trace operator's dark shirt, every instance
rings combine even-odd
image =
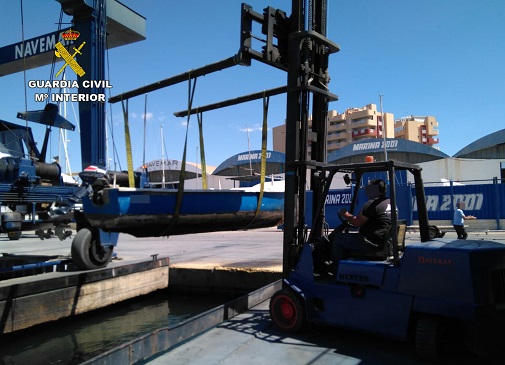
[[[374,199],[371,199],[364,204],[361,213],[369,219],[362,227],[361,225],[359,232],[365,236],[368,240],[377,245],[382,245],[385,236],[391,224],[391,206],[389,198],[383,197],[379,197]]]

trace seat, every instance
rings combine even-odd
[[[385,260],[389,258],[387,257],[393,256],[393,232],[391,225],[384,237],[383,248],[379,250],[375,251],[366,252],[360,251],[350,251],[348,254],[348,258],[353,259],[378,260]],[[405,243],[406,223],[403,221],[399,221],[398,224],[397,233],[398,249],[401,253],[405,248]]]

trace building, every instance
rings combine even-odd
[[[410,116],[408,117],[404,117],[394,122],[394,137],[408,140],[418,142],[422,144],[432,146],[439,143],[438,137],[438,123],[434,116],[429,116],[424,117],[416,116]]]
[[[429,145],[398,138],[387,138],[386,141],[371,139],[355,142],[329,154],[327,160],[331,163],[344,163],[363,162],[367,156],[371,156],[375,161],[382,161],[388,159],[417,164],[423,168],[423,181],[433,183],[439,183],[443,181],[463,182],[467,185],[474,184],[505,183],[505,128],[478,139],[463,148],[452,157]]]
[[[179,185],[183,163],[181,160],[169,159],[157,159],[145,163],[148,175],[149,183],[151,187],[160,188],[166,188],[177,189]],[[201,165],[193,162],[186,162],[184,170],[184,183],[185,189],[199,189],[203,188],[202,174]],[[234,183],[226,179],[212,174],[216,168],[213,166],[206,166],[206,175],[208,188],[215,189],[225,189],[234,188]],[[143,167],[139,166],[136,171],[143,172]]]
[[[505,184],[505,128],[476,140],[463,148],[452,157],[428,144],[424,144],[401,138],[375,138],[359,139],[327,154],[328,163],[346,163],[363,162],[368,157],[372,157],[376,162],[391,159],[420,165],[423,169],[423,178],[425,182],[434,183],[445,181],[465,182],[465,184],[478,184],[495,180]],[[217,167],[206,166],[206,174],[209,188],[220,189],[225,189],[251,186],[258,183],[261,169],[261,150],[254,150],[241,152],[228,158]],[[160,187],[165,175],[165,186],[177,188],[183,161],[170,159],[148,161],[146,164],[151,184]],[[280,178],[284,173],[285,154],[274,150],[266,150],[266,177],[271,180]],[[202,173],[200,165],[188,161],[185,170],[185,187],[189,189],[202,188]],[[432,117],[425,117],[424,121],[429,123]]]
[[[220,164],[213,172],[213,176],[218,176],[234,182],[234,188],[252,186],[260,182],[262,150],[252,150],[243,152],[232,156]],[[266,158],[265,173],[266,179],[272,180],[282,177],[284,173],[285,155],[277,151],[265,150],[265,157]]]
[[[207,185],[209,189],[225,189],[254,186],[260,182],[262,150],[254,150],[244,152],[231,156],[216,167],[210,166],[206,166],[206,173]],[[179,160],[169,159],[157,159],[145,163],[147,169],[149,181],[152,187],[178,188],[183,162]],[[267,150],[265,152],[266,163],[265,170],[266,180],[275,180],[282,178],[284,171],[284,165],[285,159],[284,154],[275,151]],[[203,188],[202,174],[202,165],[187,161],[184,170],[184,183],[185,189],[199,189]],[[136,171],[141,172],[143,167],[138,167]]]
[[[421,143],[425,145],[432,146],[438,142],[438,123],[434,116],[421,117],[415,116],[405,117],[395,121],[393,113],[384,113],[384,120],[382,120],[381,112],[377,110],[376,104],[369,104],[364,107],[358,108],[348,108],[344,113],[340,114],[335,110],[328,111],[327,140],[327,154],[329,155],[333,152],[353,143],[374,138],[398,138]],[[285,152],[285,125],[281,125],[273,128],[273,151]],[[310,157],[310,145],[308,153]]]
[[[367,156],[371,156],[374,161],[394,160],[416,164],[434,160],[450,158],[450,156],[430,146],[407,140],[400,138],[387,138],[386,140],[374,138],[362,140],[349,144],[331,153],[327,157],[327,161],[331,163],[351,163],[364,162]]]
[[[340,114],[335,110],[329,111],[328,116],[328,122],[327,153],[329,154],[349,144],[363,140],[373,138],[378,138],[393,137],[394,129],[394,116],[390,113],[384,113],[384,122],[382,119],[381,113],[377,111],[376,104],[369,104],[361,108],[348,108],[344,113]]]

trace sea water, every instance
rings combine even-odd
[[[193,316],[218,306],[230,300],[232,298],[197,295],[185,295],[160,291],[155,293],[69,319],[65,319],[38,326],[27,330],[0,336],[0,364],[25,365],[48,365],[52,364],[65,365],[79,364],[89,359],[157,329],[175,325]]]

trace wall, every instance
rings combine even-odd
[[[425,187],[425,193],[430,224],[443,225],[452,225],[452,219],[457,201],[464,201],[466,207],[464,211],[466,215],[473,215],[477,217],[478,221],[467,221],[474,228],[485,230],[505,229],[503,223],[505,219],[505,184],[498,183],[494,184],[479,184],[452,186],[443,186]],[[351,188],[331,190],[326,199],[325,211],[326,221],[332,230],[341,223],[337,213],[342,208],[349,209],[352,195]],[[417,207],[414,188],[409,185],[402,184],[396,186],[397,197],[398,218],[406,220],[408,225],[417,225]],[[308,192],[306,216],[308,226],[312,224],[311,216],[312,192]],[[358,210],[352,213],[357,214],[367,199],[362,188],[359,193],[357,203]]]
[[[500,177],[500,162],[505,161],[505,159],[494,159],[490,160],[478,159],[446,158],[417,164],[423,168],[423,180],[425,184],[428,182],[439,182],[443,179],[458,181],[468,180],[464,184],[481,183],[483,182],[475,182],[475,180],[491,180],[495,177]]]

